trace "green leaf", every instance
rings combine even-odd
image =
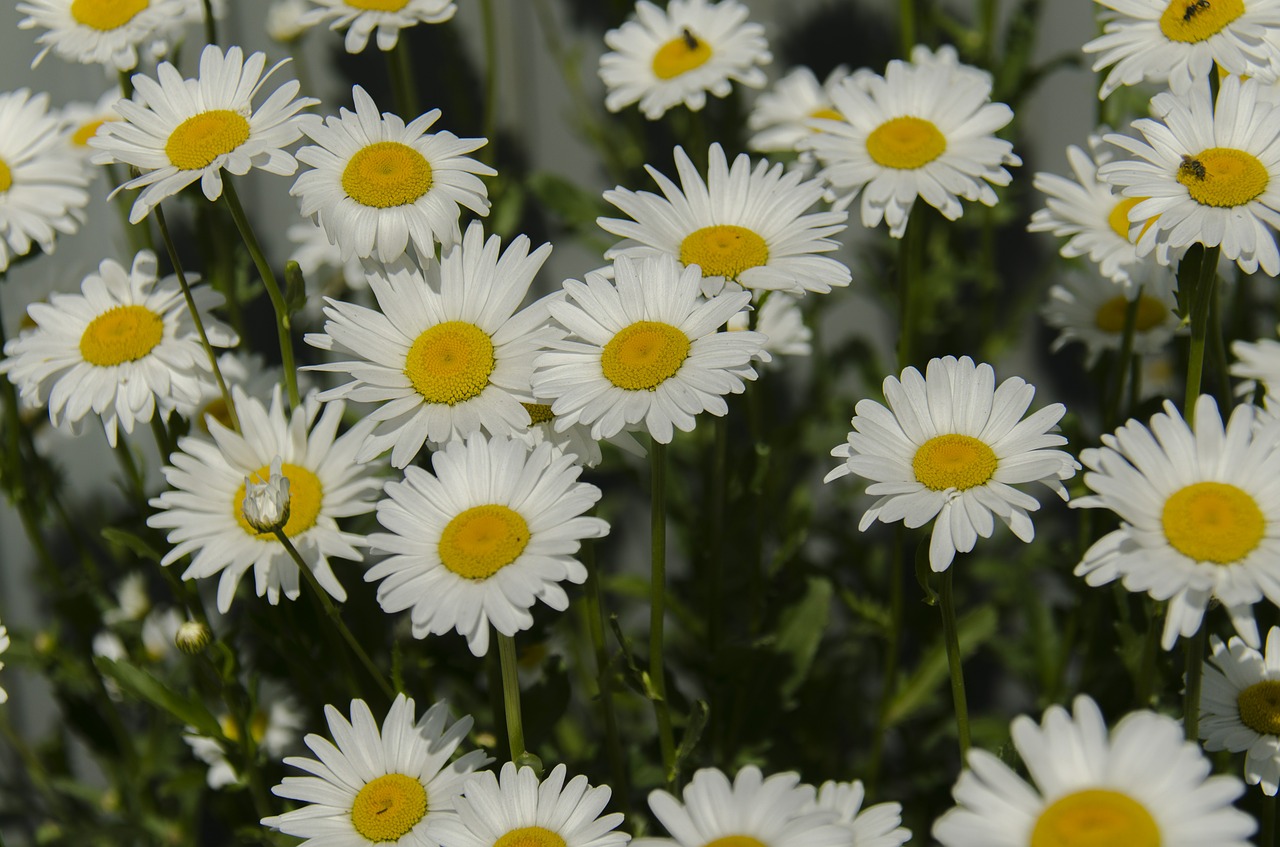
[[[95,657],[94,664],[102,674],[116,681],[124,692],[149,703],[167,712],[184,725],[190,725],[200,734],[213,739],[225,741],[219,722],[201,701],[185,697],[173,691],[147,672],[125,662],[114,661],[103,657]]]
[[[779,687],[784,700],[789,700],[807,678],[829,620],[833,589],[829,580],[819,577],[809,577],[805,595],[782,613],[777,630],[776,650],[791,660],[791,670]]]
[[[115,527],[104,527],[101,533],[104,539],[110,543],[126,549],[132,552],[140,558],[159,563],[163,556],[145,539],[133,532]]]
[[[706,701],[700,699],[695,701],[693,708],[689,715],[685,730],[675,752],[674,759],[671,772],[667,774],[667,783],[675,784],[682,765],[693,752],[706,726],[709,713],[709,707]]]
[[[906,680],[891,700],[886,717],[885,726],[892,726],[905,720],[933,699],[937,689],[948,681],[949,671],[943,639],[941,634],[923,657],[915,671]],[[997,614],[993,607],[986,606],[963,616],[958,623],[958,637],[961,659],[967,658],[994,635],[997,627]]]
[[[285,296],[286,312],[291,315],[295,313],[305,305],[307,298],[305,281],[303,273],[298,262],[290,259],[285,266]]]

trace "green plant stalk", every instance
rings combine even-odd
[[[604,630],[604,613],[600,575],[595,553],[595,545],[589,541],[583,543],[581,558],[587,570],[588,576],[585,586],[585,595],[588,629],[593,648],[596,666],[598,688],[605,725],[607,751],[616,795],[622,802],[624,815],[630,815],[629,794],[629,782],[618,729],[609,657]]]
[[[953,587],[954,563],[942,573],[939,603],[942,618],[944,639],[950,675],[951,686],[957,729],[961,762],[962,767],[967,767],[967,757],[970,746],[970,730],[966,695],[958,637],[958,629],[954,604]]]
[[[408,123],[419,116],[420,112],[415,78],[407,41],[402,33],[393,49],[385,52],[389,79],[393,94],[393,99],[399,114]]]
[[[905,59],[909,57],[912,49],[917,42],[918,37],[917,30],[917,0],[899,0],[899,12],[901,43],[901,58]]]
[[[205,37],[207,44],[218,44],[218,35],[216,18],[213,13],[212,4],[212,0],[203,0],[203,22]]]
[[[999,0],[980,0],[980,14],[983,68],[993,69],[996,53],[996,41]]]
[[[914,364],[915,348],[915,325],[918,319],[920,275],[918,271],[923,247],[923,220],[909,211],[908,223],[899,244],[897,274],[900,325],[897,350],[899,370],[904,369]]]
[[[1216,280],[1216,268],[1221,248],[1216,246],[1204,249],[1195,286],[1190,315],[1190,339],[1184,411],[1184,416],[1188,424],[1194,427],[1195,404],[1201,390],[1210,309]],[[1180,277],[1179,285],[1183,284]]]
[[[665,512],[666,445],[651,438],[650,449],[651,531],[650,640],[649,671],[650,683],[659,733],[659,741],[665,776],[669,782],[674,777],[675,751],[674,738],[669,706],[666,695],[664,657],[666,517]]]
[[[1185,671],[1184,721],[1185,737],[1190,741],[1199,743],[1198,732],[1204,656],[1206,651],[1208,632],[1207,622],[1202,620],[1201,624],[1195,635],[1185,641]]]
[[[504,711],[511,761],[519,764],[527,753],[523,730],[516,650],[514,637],[495,632],[499,652],[501,671]]]
[[[481,0],[480,4],[485,52],[484,109],[482,128],[488,143],[477,152],[483,162],[496,166],[497,158],[497,129],[498,107],[497,99],[498,83],[498,51],[496,33],[496,23],[493,0]]]
[[[1114,429],[1118,422],[1120,407],[1126,381],[1126,376],[1130,370],[1130,365],[1133,360],[1133,351],[1136,332],[1136,321],[1143,290],[1140,285],[1134,297],[1126,306],[1120,348],[1117,355],[1117,364],[1112,385],[1104,407],[1103,423],[1106,430]]]

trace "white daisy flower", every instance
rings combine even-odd
[[[1249,381],[1242,388],[1245,393],[1252,393],[1258,382],[1262,384],[1268,398],[1280,397],[1280,341],[1275,338],[1261,338],[1254,342],[1239,340],[1232,342],[1231,350],[1237,360],[1230,368],[1230,375]]]
[[[293,246],[288,259],[297,263],[308,284],[308,303],[304,310],[311,305],[311,289],[326,291],[332,288],[345,289],[368,289],[368,284],[363,260],[353,255],[344,261],[341,248],[331,242],[323,227],[310,219],[288,226],[286,236]]]
[[[265,31],[271,39],[283,44],[289,44],[296,41],[309,29],[309,25],[304,23],[302,19],[305,14],[314,8],[305,0],[275,0],[268,9],[265,24]]]
[[[737,156],[731,168],[719,143],[710,146],[708,176],[706,183],[682,148],[675,148],[675,164],[681,180],[681,188],[650,165],[645,167],[665,196],[619,188],[605,192],[603,197],[633,219],[597,218],[600,227],[625,239],[605,252],[606,259],[670,255],[686,266],[700,265],[704,290],[713,294],[731,282],[746,288],[826,293],[833,287],[849,285],[850,269],[835,259],[820,254],[839,250],[840,244],[828,237],[844,230],[847,215],[842,212],[805,213],[822,198],[825,189],[821,181],[807,180],[798,171],[785,172],[783,165],[760,160],[753,166],[747,154]]]
[[[748,118],[748,127],[754,132],[746,144],[753,151],[768,153],[797,153],[799,142],[815,131],[810,122],[811,118],[843,119],[835,109],[830,91],[851,74],[846,66],[838,66],[820,83],[811,69],[799,65],[780,78],[770,90],[759,95]]]
[[[444,23],[453,18],[457,8],[452,0],[311,0],[316,5],[301,16],[299,23],[304,29],[331,19],[330,30],[347,29],[344,45],[347,53],[361,53],[366,47],[370,36],[376,30],[377,48],[382,51],[390,51],[396,46],[401,30],[421,23],[432,24]]]
[[[144,655],[151,662],[162,662],[173,655],[175,647],[175,639],[184,619],[175,607],[165,607],[152,610],[143,620],[140,635]]]
[[[1190,637],[1197,632],[1210,599],[1221,600],[1241,637],[1254,648],[1260,641],[1251,606],[1265,598],[1280,604],[1280,493],[1274,486],[1280,475],[1280,431],[1275,423],[1258,431],[1253,406],[1235,407],[1225,429],[1214,398],[1202,394],[1196,403],[1194,432],[1169,401],[1147,428],[1134,419],[1102,439],[1103,447],[1083,450],[1081,460],[1088,469],[1083,482],[1097,494],[1075,499],[1073,506],[1112,509],[1121,519],[1121,527],[1092,544],[1074,571],[1094,587],[1121,579],[1127,591],[1145,591],[1158,600],[1169,600],[1162,640],[1164,649],[1171,649],[1179,636]]]
[[[950,356],[929,361],[924,377],[913,366],[903,370],[900,381],[890,375],[882,385],[888,408],[868,398],[857,403],[848,440],[830,452],[846,461],[825,476],[825,483],[852,473],[873,481],[866,492],[879,497],[860,519],[859,530],[864,531],[877,519],[887,524],[901,520],[911,529],[935,519],[930,546],[930,565],[936,573],[949,568],[956,552],[972,551],[978,537],[990,538],[995,514],[1023,541],[1031,543],[1035,531],[1028,512],[1040,509],[1039,500],[1012,486],[1040,481],[1066,501],[1068,495],[1061,481],[1072,477],[1079,466],[1067,453],[1052,448],[1066,444],[1066,439],[1052,431],[1065,412],[1063,404],[1051,404],[1022,420],[1036,389],[1015,376],[996,386],[992,366]]]
[[[368,513],[374,508],[369,496],[380,486],[371,467],[360,464],[354,456],[370,429],[363,421],[343,435],[335,437],[345,404],[321,405],[313,391],[287,416],[278,385],[268,408],[236,387],[232,389],[242,432],[231,431],[212,417],[206,418],[212,439],[182,437],[163,472],[171,488],[149,502],[158,511],[147,519],[150,527],[168,530],[167,540],[174,546],[160,562],[167,566],[192,553],[182,579],[208,578],[220,574],[217,595],[218,611],[228,612],[242,575],[253,568],[256,594],[277,605],[282,594],[292,600],[300,595],[298,566],[273,533],[257,533],[244,518],[245,479],[266,480],[277,456],[290,483],[290,515],[283,531],[310,566],[321,586],[340,602],[347,596],[327,561],[333,556],[360,562],[365,537],[338,529],[337,519]]]
[[[106,122],[121,120],[114,107],[121,98],[118,86],[109,89],[93,103],[83,102],[68,103],[61,111],[61,121],[64,132],[72,150],[78,155],[87,159],[93,152],[88,143],[96,134],[99,128]]]
[[[901,826],[901,804],[895,802],[881,803],[863,808],[866,791],[860,780],[847,783],[828,781],[819,786],[815,808],[836,813],[836,824],[847,829],[853,840],[845,842],[845,847],[899,847],[911,839],[911,832]]]
[[[116,445],[118,425],[131,434],[136,423],[149,423],[158,405],[163,409],[182,402],[195,402],[211,379],[211,367],[175,277],[157,281],[155,255],[148,250],[137,254],[129,271],[109,258],[83,281],[80,294],[51,294],[49,303],[32,303],[27,312],[38,327],[6,343],[0,369],[16,384],[27,404],[47,405],[51,423],[77,431],[79,422],[91,411],[101,417],[111,446]],[[211,346],[228,347],[238,342],[235,333],[206,313],[223,302],[221,295],[202,285],[192,289]]]
[[[1106,163],[1097,171],[1102,178],[1121,188],[1124,196],[1142,199],[1127,212],[1131,222],[1153,220],[1136,241],[1139,256],[1154,251],[1162,265],[1170,262],[1170,251],[1197,243],[1210,247],[1221,245],[1222,256],[1237,262],[1247,274],[1261,269],[1270,276],[1280,275],[1280,258],[1273,231],[1280,224],[1280,110],[1259,97],[1260,83],[1231,76],[1224,78],[1214,107],[1207,84],[1197,85],[1181,98],[1165,91],[1151,100],[1152,112],[1164,120],[1142,119],[1132,124],[1147,140],[1115,134],[1106,136],[1106,140],[1133,153],[1137,158]]]
[[[636,102],[648,120],[658,120],[667,110],[682,103],[695,112],[705,107],[707,91],[721,99],[730,93],[733,81],[754,88],[763,87],[767,79],[761,67],[772,60],[762,24],[747,21],[750,9],[736,0],[670,0],[665,10],[646,0],[638,0],[634,18],[605,34],[605,44],[612,50],[601,57],[599,73],[607,89],[605,108],[614,113]]]
[[[479,176],[496,176],[496,171],[465,155],[487,144],[486,138],[460,138],[448,131],[426,133],[442,114],[435,108],[407,124],[392,113],[380,113],[371,97],[359,86],[353,87],[355,113],[342,108],[339,116],[305,124],[304,131],[318,145],[300,148],[297,158],[313,168],[300,174],[289,193],[300,198],[301,215],[314,218],[323,227],[330,241],[340,247],[343,260],[356,256],[390,263],[401,256],[411,242],[424,263],[435,256],[435,244],[450,247],[460,239],[459,215],[463,206],[480,216],[488,215],[489,203],[486,189]]]
[[[1012,177],[1003,166],[1021,164],[1010,143],[993,135],[1014,117],[1008,105],[990,102],[990,86],[970,74],[940,73],[928,64],[919,66],[896,60],[890,62],[883,77],[869,73],[845,80],[831,92],[841,121],[814,119],[815,132],[801,143],[813,152],[823,168],[818,177],[829,181],[838,197],[837,208],[845,208],[861,192],[862,225],[873,228],[885,219],[893,237],[902,237],[912,205],[918,196],[953,221],[962,215],[961,198],[993,206],[998,199],[991,185],[1006,186]]]
[[[29,253],[35,243],[45,253],[53,252],[56,233],[74,234],[85,218],[83,209],[88,203],[89,195],[85,188],[90,178],[82,161],[65,148],[57,117],[48,113],[48,95],[32,96],[29,89],[24,89],[0,94],[0,272],[6,270],[12,261]]]
[[[1181,327],[1175,296],[1176,277],[1169,272],[1152,275],[1144,285],[1128,290],[1090,269],[1068,269],[1049,293],[1049,300],[1042,311],[1046,322],[1060,332],[1049,349],[1055,352],[1072,342],[1080,342],[1086,347],[1086,367],[1093,368],[1103,351],[1119,351],[1122,345],[1125,321],[1130,304],[1137,300],[1133,337],[1133,353],[1144,356],[1155,354],[1167,348],[1171,340]]]
[[[267,367],[261,355],[240,351],[222,353],[218,358],[218,365],[228,389],[236,385],[247,395],[265,404],[269,402],[275,387],[282,382],[282,369],[277,366]],[[213,380],[201,383],[199,396],[193,403],[187,402],[173,404],[176,411],[191,422],[196,431],[203,435],[209,432],[207,418],[212,417],[225,427],[232,428],[231,419],[224,395]]]
[[[0,622],[0,654],[3,654],[10,646],[10,638],[6,627]],[[0,686],[0,704],[7,702],[8,698],[7,690]],[[3,669],[4,663],[0,660],[0,669]]]
[[[1254,74],[1258,69],[1280,64],[1280,48],[1275,39],[1280,26],[1280,2],[1274,0],[1094,0],[1111,11],[1104,13],[1103,35],[1083,45],[1083,52],[1100,54],[1092,67],[1095,72],[1114,65],[1099,89],[1099,97],[1105,99],[1120,85],[1132,86],[1145,81],[1167,84],[1174,94],[1185,95],[1194,85],[1201,84],[1217,66],[1232,74]]]
[[[754,297],[757,304],[752,310],[743,310],[734,315],[726,324],[729,331],[749,330],[753,314],[756,322],[755,329],[766,337],[762,350],[773,356],[810,356],[812,352],[812,331],[804,322],[799,299],[784,292],[776,291],[767,293],[763,300],[758,296]]]
[[[564,334],[551,326],[546,297],[522,309],[518,308],[551,248],[545,244],[530,254],[528,237],[518,236],[500,256],[501,240],[494,235],[486,241],[480,224],[472,223],[461,244],[421,271],[406,263],[369,278],[378,311],[328,298],[324,331],[304,336],[311,346],[353,354],[359,359],[311,366],[312,370],[350,374],[352,381],[320,394],[322,401],[343,398],[381,404],[366,418],[377,425],[356,459],[364,462],[392,448],[392,466],[406,467],[427,441],[441,443],[483,430],[491,434],[507,434],[527,427],[529,417],[521,402],[535,402],[530,387],[534,355]]]
[[[472,653],[480,657],[488,651],[490,625],[508,637],[533,625],[532,608],[537,599],[560,612],[568,607],[568,597],[559,582],[584,583],[588,573],[574,557],[582,539],[606,536],[609,526],[601,519],[583,516],[602,496],[598,487],[577,481],[582,469],[568,455],[555,453],[547,443],[530,453],[524,444],[504,437],[487,440],[477,432],[463,441],[453,440],[431,456],[435,476],[415,466],[407,467],[403,482],[388,482],[377,508],[378,521],[390,532],[370,535],[372,548],[392,555],[366,571],[365,581],[381,581],[376,598],[388,614],[411,609],[413,635],[419,639],[455,630],[466,637]]]
[[[124,120],[103,124],[89,143],[96,151],[91,160],[99,164],[118,162],[138,168],[142,173],[116,189],[142,188],[130,214],[130,223],[141,222],[157,204],[198,180],[206,199],[215,200],[222,194],[222,170],[240,176],[255,168],[285,176],[293,174],[298,163],[285,149],[300,137],[303,118],[297,112],[320,101],[313,98],[296,98],[300,85],[293,79],[280,86],[255,111],[252,102],[280,62],[264,74],[266,56],[255,52],[245,59],[241,48],[232,46],[225,53],[215,45],[207,45],[201,54],[198,77],[184,80],[174,66],[166,61],[157,68],[158,81],[141,74],[133,75],[134,98],[119,101],[115,107]]]
[[[928,72],[942,77],[948,84],[954,81],[966,84],[974,83],[986,87],[989,93],[993,86],[993,79],[991,73],[981,68],[962,63],[955,47],[948,44],[941,45],[935,52],[926,45],[918,44],[911,49],[910,56],[911,64]]]
[[[272,696],[267,703],[259,700],[248,720],[248,730],[257,748],[273,759],[278,758],[294,745],[304,724],[304,715],[292,699],[286,696]],[[231,764],[220,742],[198,734],[193,727],[188,727],[182,738],[191,749],[193,755],[207,766],[206,782],[211,789],[218,790],[239,784],[242,780],[236,765]],[[228,714],[223,713],[217,717],[224,738],[234,743],[240,743],[240,729],[235,720]]]
[[[550,404],[532,403],[521,403],[530,416],[526,430],[512,432],[511,438],[522,441],[531,452],[544,442],[551,444],[553,451],[571,455],[576,463],[588,467],[598,466],[603,460],[601,442],[592,437],[590,427],[579,422],[560,430],[556,430],[556,419]],[[646,455],[645,449],[630,432],[624,430],[604,440],[627,453],[642,458]]]
[[[312,775],[286,778],[272,790],[275,795],[308,804],[290,812],[262,819],[262,825],[305,839],[298,847],[360,847],[392,841],[402,847],[440,847],[441,823],[453,816],[454,804],[463,787],[466,775],[492,761],[481,751],[470,751],[450,763],[451,756],[472,728],[470,715],[450,724],[447,703],[437,702],[414,723],[415,701],[401,693],[394,701],[380,730],[364,700],[352,700],[350,724],[332,705],[324,709],[335,744],[313,733],[303,740],[318,758],[289,757],[283,761]]]
[[[691,432],[697,415],[705,411],[720,417],[728,412],[724,394],[744,392],[744,381],[757,377],[749,362],[755,356],[767,361],[761,333],[716,331],[751,300],[748,292],[726,292],[705,301],[699,294],[700,269],[694,265],[681,268],[676,260],[662,255],[633,261],[621,256],[614,264],[615,286],[600,272],[587,273],[585,282],[567,280],[563,285],[569,299],[552,302],[549,308],[553,316],[577,338],[558,343],[537,358],[532,386],[537,397],[551,399],[558,430],[580,423],[590,425],[592,439],[608,438],[639,423],[657,443],[670,443],[674,428]]]
[[[1260,785],[1266,795],[1274,797],[1280,789],[1280,628],[1272,627],[1267,637],[1265,654],[1247,645],[1237,636],[1225,644],[1216,636],[1211,636],[1212,655],[1204,665],[1200,707],[1199,735],[1208,751],[1246,752],[1244,768],[1247,784]]]
[[[1257,826],[1250,816],[1230,805],[1245,789],[1236,777],[1210,775],[1213,767],[1194,742],[1186,741],[1179,721],[1146,710],[1128,714],[1109,732],[1098,705],[1085,695],[1075,698],[1073,714],[1058,706],[1049,707],[1039,725],[1025,715],[1012,722],[1012,741],[1034,784],[1028,784],[1000,759],[984,750],[971,750],[965,770],[952,791],[957,804],[935,823],[931,834],[945,847],[1013,847],[1017,845],[1124,845],[1128,847],[1244,847]]]
[[[113,592],[116,600],[115,606],[105,610],[102,616],[103,623],[109,626],[142,619],[151,609],[152,604],[146,585],[146,578],[142,572],[136,571],[128,574],[117,583]]]
[[[185,0],[28,0],[16,4],[16,10],[28,16],[18,22],[19,29],[44,29],[35,39],[42,48],[31,65],[35,68],[51,49],[66,61],[87,64],[103,64],[116,71],[126,72],[139,65],[139,47],[148,48],[151,43],[162,39],[166,31],[180,21],[185,12]]]

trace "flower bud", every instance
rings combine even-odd
[[[208,646],[212,639],[212,635],[208,627],[204,624],[196,621],[189,620],[180,624],[174,639],[174,643],[181,652],[190,655],[198,654]]]
[[[245,477],[245,494],[243,502],[243,512],[247,523],[257,531],[263,533],[270,533],[283,528],[288,521],[290,508],[290,487],[288,478],[282,475],[282,460],[277,456],[272,463],[268,480],[264,482],[257,482]]]

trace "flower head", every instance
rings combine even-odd
[[[1274,797],[1280,789],[1280,628],[1272,627],[1267,636],[1265,653],[1258,651],[1235,636],[1225,645],[1217,636],[1211,636],[1212,655],[1204,665],[1200,709],[1199,734],[1208,751],[1246,752],[1244,769],[1247,783],[1260,786],[1265,794]]]
[[[85,64],[103,64],[113,71],[129,71],[139,64],[139,48],[149,48],[153,42],[162,41],[169,30],[180,24],[186,12],[186,0],[26,0],[17,4],[17,11],[28,15],[17,23],[20,29],[42,28],[35,41],[43,47],[33,62],[33,68],[52,50],[65,60]]]
[[[1069,269],[1051,289],[1048,302],[1043,309],[1046,322],[1060,331],[1050,348],[1055,351],[1074,341],[1082,342],[1086,349],[1086,366],[1092,368],[1103,351],[1120,351],[1129,310],[1133,309],[1132,351],[1140,355],[1150,355],[1164,350],[1181,327],[1174,291],[1175,276],[1170,272],[1153,274],[1145,284],[1127,289],[1088,269]]]
[[[248,476],[244,478],[245,493],[242,505],[244,519],[257,533],[271,533],[284,527],[289,519],[291,502],[290,491],[290,480],[282,474],[282,461],[278,455],[271,463],[268,478],[264,480]]]
[[[396,46],[401,30],[420,24],[437,24],[449,21],[456,12],[455,0],[313,0],[315,6],[303,13],[298,23],[303,27],[309,27],[330,20],[330,28],[335,31],[347,29],[344,45],[347,53],[361,53],[367,46],[370,35],[376,31],[377,48],[382,51],[390,51]]]

